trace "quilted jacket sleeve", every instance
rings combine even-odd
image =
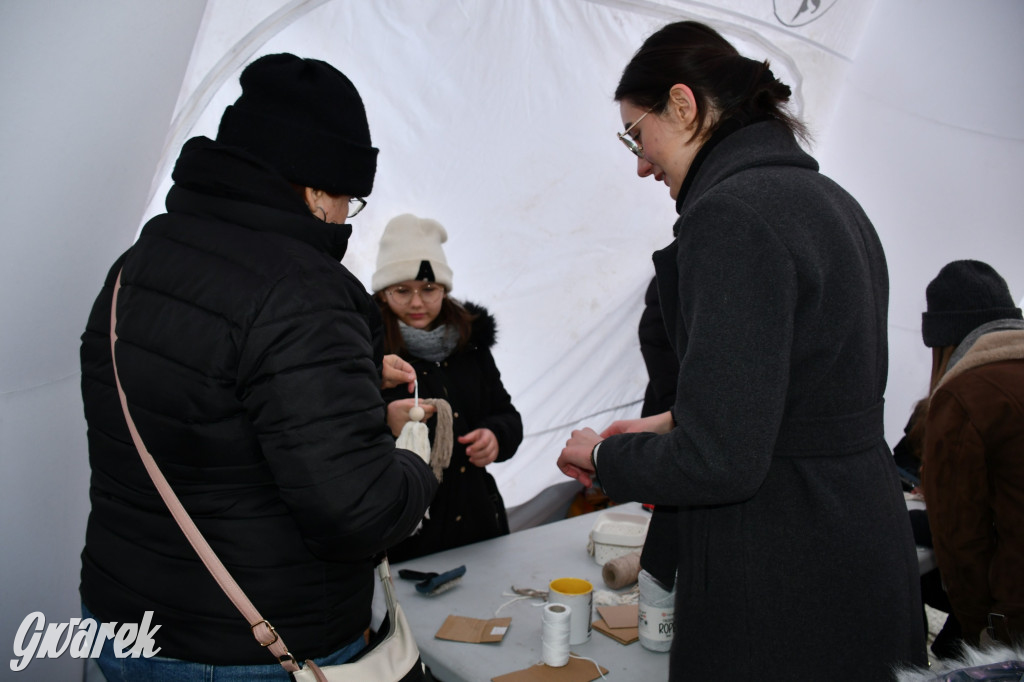
[[[310,550],[321,558],[335,560],[364,557],[385,550],[410,534],[422,517],[438,485],[428,467],[416,455],[396,448],[386,425],[373,344],[362,287],[350,276],[336,288],[325,287],[323,279],[298,273],[280,280],[263,302],[244,343],[239,370],[239,395],[255,427],[267,462]]]

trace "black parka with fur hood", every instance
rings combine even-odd
[[[416,534],[390,551],[388,557],[397,562],[499,536],[509,532],[504,503],[493,478],[484,468],[473,465],[466,454],[466,446],[458,442],[458,438],[478,428],[488,428],[495,434],[499,449],[497,461],[506,461],[514,455],[523,438],[522,420],[503,384],[491,351],[497,339],[497,325],[492,315],[484,308],[468,302],[463,305],[474,317],[469,343],[441,361],[433,362],[404,354],[417,371],[420,398],[445,398],[452,406],[454,447],[449,465],[444,471],[441,484],[430,506],[430,514]],[[384,393],[388,401],[409,397],[407,387],[400,386]],[[434,423],[431,419],[431,442],[434,442]]]
[[[254,157],[204,138],[193,138],[182,148],[167,201],[168,212],[149,221],[136,244],[111,268],[81,337],[82,386],[92,471],[91,509],[82,561],[81,595],[84,603],[101,621],[140,622],[145,610],[153,610],[161,656],[214,664],[273,664],[187,542],[150,481],[129,436],[114,385],[108,334],[112,286],[123,265],[117,328],[117,365],[134,419],[145,442],[187,510],[238,583],[299,659],[324,656],[359,636],[369,624],[375,557],[415,529],[437,486],[429,468],[412,453],[395,449],[380,394],[379,313],[361,284],[340,264],[351,228],[317,221],[283,178]]]

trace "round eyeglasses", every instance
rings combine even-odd
[[[364,209],[366,205],[365,199],[358,197],[351,197],[349,200],[349,207],[348,218],[354,217]]]
[[[404,285],[398,285],[385,289],[386,295],[399,304],[406,305],[412,302],[414,296],[418,295],[424,304],[432,304],[436,302],[444,295],[445,291],[444,287],[435,283],[426,282],[421,287],[417,288]]]
[[[636,141],[630,133],[653,109],[653,107],[643,114],[624,131],[617,134],[618,139],[622,141],[624,145],[638,157],[644,159],[644,152],[642,144]]]

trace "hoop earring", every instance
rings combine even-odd
[[[317,210],[320,211],[323,217],[321,218],[323,222],[327,223],[327,218],[326,213],[323,207],[321,206],[317,206],[316,209]],[[317,211],[311,211],[315,216],[316,212]]]

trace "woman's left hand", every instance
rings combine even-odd
[[[567,476],[575,479],[588,488],[593,486],[595,473],[592,465],[591,454],[597,443],[603,438],[590,428],[583,429],[572,431],[571,435],[560,455],[557,462],[559,469]]]
[[[470,462],[476,466],[481,467],[496,461],[499,450],[496,435],[488,428],[479,428],[459,437],[458,441],[462,444],[467,446],[466,452]]]

